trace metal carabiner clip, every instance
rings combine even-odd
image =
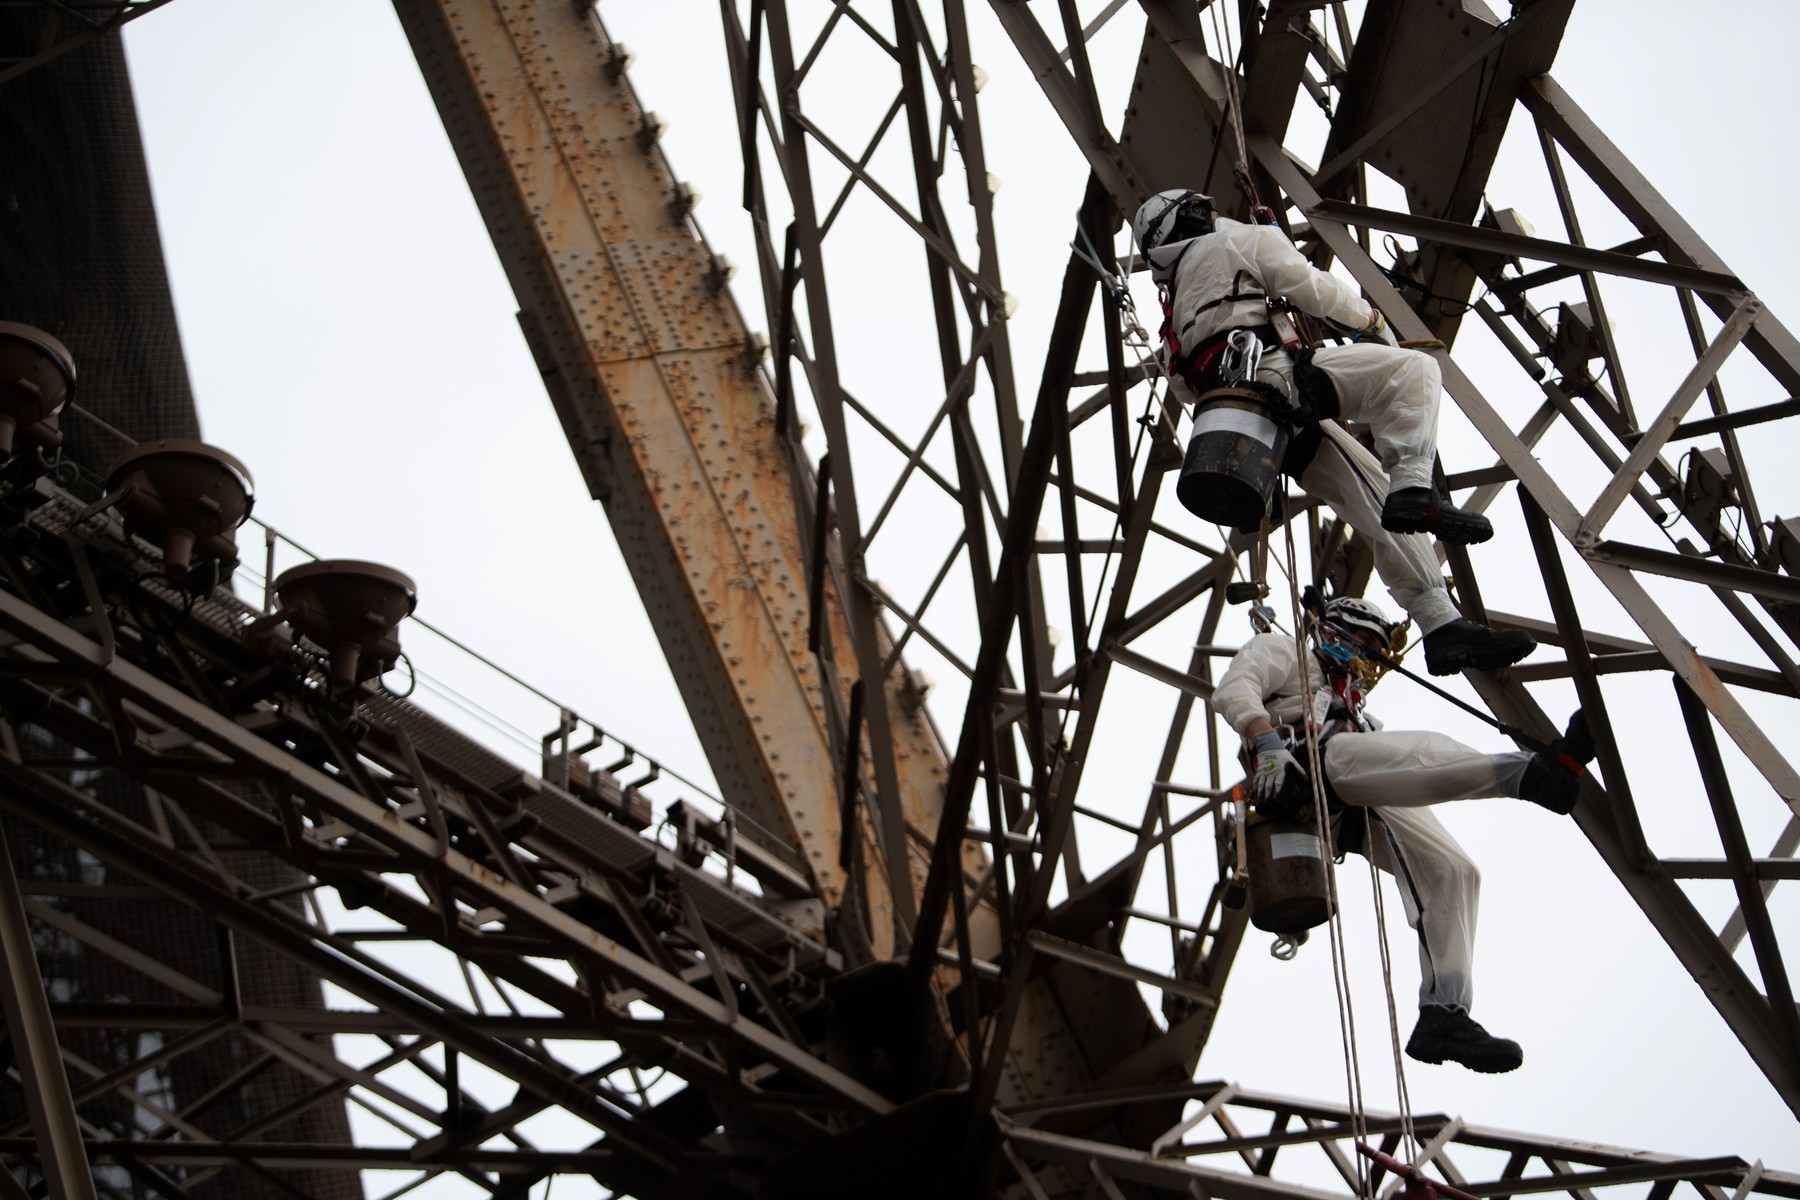
[[[1272,957],[1282,962],[1292,961],[1297,955],[1300,948],[1308,939],[1308,932],[1303,930],[1292,933],[1279,935],[1271,944],[1269,952]]]
[[[1238,386],[1254,381],[1259,367],[1263,349],[1261,341],[1252,329],[1237,329],[1229,333],[1221,355],[1218,370],[1221,381],[1227,386]]]

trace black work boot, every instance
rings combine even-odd
[[[1572,811],[1578,797],[1583,768],[1596,757],[1596,747],[1582,711],[1578,708],[1570,718],[1564,734],[1543,751],[1534,754],[1520,782],[1520,796],[1560,815],[1567,815]]]
[[[1406,1055],[1418,1061],[1434,1064],[1452,1061],[1480,1073],[1504,1073],[1518,1068],[1522,1063],[1522,1050],[1516,1042],[1491,1035],[1462,1008],[1436,1005],[1421,1005],[1418,1021],[1405,1048]]]
[[[1492,524],[1482,515],[1461,510],[1431,487],[1413,487],[1393,490],[1386,497],[1381,516],[1381,527],[1391,532],[1432,534],[1445,543],[1472,544],[1488,541],[1493,535]]]
[[[1536,647],[1535,639],[1522,630],[1497,631],[1466,619],[1458,618],[1427,633],[1423,639],[1428,672],[1436,676],[1453,675],[1466,669],[1493,670],[1510,665],[1524,658]]]

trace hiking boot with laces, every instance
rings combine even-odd
[[[1420,486],[1389,491],[1382,509],[1381,524],[1385,530],[1398,533],[1422,533],[1434,535],[1442,542],[1457,544],[1473,544],[1488,541],[1493,535],[1493,527],[1486,517],[1458,508],[1433,488]]]
[[[1517,1042],[1491,1035],[1461,1007],[1421,1004],[1418,1021],[1405,1047],[1406,1056],[1422,1062],[1438,1065],[1449,1060],[1479,1073],[1504,1073],[1518,1068],[1522,1063],[1522,1051]]]
[[[1428,672],[1435,676],[1453,675],[1467,669],[1494,670],[1516,663],[1537,648],[1531,635],[1521,630],[1498,631],[1463,618],[1459,618],[1430,631],[1423,639]]]
[[[1561,816],[1572,812],[1577,799],[1585,765],[1593,761],[1597,751],[1582,710],[1577,709],[1569,720],[1564,735],[1533,756],[1520,782],[1520,796]]]

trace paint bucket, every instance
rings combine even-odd
[[[1260,819],[1247,826],[1251,921],[1259,929],[1280,934],[1312,929],[1328,920],[1331,910],[1326,870],[1326,845],[1312,822]]]
[[[1290,438],[1289,427],[1273,418],[1263,397],[1252,389],[1232,387],[1210,390],[1200,397],[1194,421],[1194,429],[1177,484],[1177,496],[1183,506],[1202,520],[1248,531],[1258,528],[1270,504]]]

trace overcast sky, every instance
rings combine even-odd
[[[258,480],[259,514],[320,555],[388,561],[418,580],[421,613],[565,702],[701,781],[710,774],[598,505],[588,499],[513,320],[516,307],[392,11],[366,0],[183,0],[129,25],[127,41],[183,337],[206,438],[245,459]],[[1460,1114],[1471,1122],[1681,1154],[1737,1154],[1800,1170],[1795,1120],[1573,826],[1528,806],[1493,800],[1445,814],[1485,868],[1477,1016],[1527,1049],[1522,1071],[1494,1078],[1408,1064],[1414,1108]],[[1800,314],[1784,208],[1795,194],[1788,60],[1800,10],[1776,0],[1716,6],[1634,0],[1582,0],[1553,73],[1777,315]],[[1021,393],[1031,396],[1085,168],[984,4],[970,4],[978,62],[992,75],[981,101],[1000,218],[1005,286],[1022,300],[1011,334]],[[716,4],[606,1],[599,11],[614,35],[637,50],[632,79],[645,104],[669,119],[668,157],[706,196],[698,214],[711,240],[747,268],[754,260],[736,198],[741,183]],[[1278,965],[1256,933],[1247,939],[1200,1073],[1263,1090],[1341,1100],[1343,1077],[1324,946]],[[872,247],[866,270],[850,253],[830,264],[839,329],[931,354],[924,312],[891,311]],[[1359,859],[1351,914],[1372,1104],[1393,1091]],[[1497,735],[1393,680],[1375,700],[1390,725],[1430,725],[1498,750]],[[435,658],[432,672],[536,739],[555,713]],[[1094,46],[1109,113],[1120,112],[1142,29],[1129,7]],[[1514,520],[1476,562],[1497,587],[1536,579]],[[1783,818],[1778,799],[1734,758],[1755,852],[1763,853]],[[1519,204],[1548,237],[1559,232],[1553,209],[1521,172],[1515,198],[1503,173],[1488,191],[1498,205]],[[1396,903],[1391,912],[1404,1037],[1418,973]],[[1447,417],[1444,455],[1452,471],[1486,464],[1470,430]],[[1759,486],[1798,448],[1791,428],[1762,427]],[[1642,382],[1639,410],[1660,404],[1684,369],[1678,362]],[[753,327],[769,326],[745,269],[737,298]],[[1792,884],[1777,893],[1777,921],[1800,928]],[[1737,644],[1710,626],[1684,631],[1706,649]],[[1167,722],[1167,692],[1150,694],[1147,721]],[[1792,759],[1799,742],[1790,725],[1770,732]],[[1570,691],[1540,690],[1552,711],[1567,711]],[[1628,731],[1642,742],[1679,734],[1665,726]],[[1677,782],[1669,800],[1692,806],[1698,795]],[[1707,899],[1709,920],[1730,907],[1718,891]],[[1667,692],[1666,676],[1623,683]],[[939,727],[956,727],[956,710],[939,708]],[[1108,706],[1139,694],[1120,682]],[[1712,851],[1658,843],[1666,854]],[[1751,701],[1768,722],[1783,710]],[[1234,615],[1223,637],[1247,636]]]

